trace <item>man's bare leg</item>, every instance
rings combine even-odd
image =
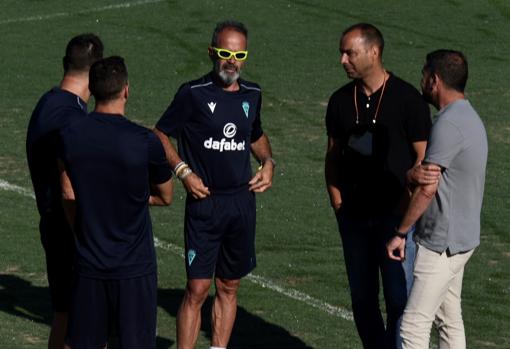
[[[201,308],[204,302],[207,298],[209,289],[212,283],[210,279],[191,279],[187,282],[185,294],[177,315],[177,345],[178,349],[193,349],[197,340],[201,323]]]
[[[237,308],[237,291],[240,284],[240,280],[229,280],[217,278],[215,279],[216,293],[212,311],[212,346],[222,348],[226,348],[230,338],[236,316]]]

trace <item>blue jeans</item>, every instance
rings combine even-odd
[[[400,322],[413,281],[413,267],[415,255],[415,244],[410,233],[406,243],[406,258],[404,262],[395,261],[388,258],[386,252],[386,243],[393,235],[394,228],[400,223],[401,217],[396,215],[384,215],[359,218],[350,216],[340,210],[337,214],[337,219],[343,246],[344,256],[351,293],[352,306],[355,323],[364,348],[391,349],[400,348],[401,341],[399,333]],[[385,325],[379,303],[379,275],[381,275],[382,284],[387,316]]]

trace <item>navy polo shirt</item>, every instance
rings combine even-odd
[[[121,115],[94,113],[62,131],[62,156],[75,193],[76,205],[75,239],[77,251],[76,269],[79,274],[90,277],[106,279],[125,279],[149,274],[156,271],[156,263],[149,207],[150,185],[164,183],[171,177],[171,171],[161,142],[151,130],[133,123]]]
[[[61,205],[61,193],[57,165],[56,161],[58,154],[57,144],[59,131],[73,122],[87,116],[86,103],[78,96],[70,92],[55,87],[43,95],[36,105],[29,122],[26,143],[26,150],[28,163],[36,197],[38,209],[41,215],[48,213],[62,212]]]
[[[239,79],[240,89],[234,92],[229,92],[214,83],[210,73],[199,79],[183,84],[179,89],[170,105],[156,125],[157,129],[178,140],[179,155],[203,181],[206,186],[213,190],[234,190],[246,185],[251,178],[250,153],[250,145],[261,137],[263,133],[260,116],[261,102],[261,90],[257,84]]]

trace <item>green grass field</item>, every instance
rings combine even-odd
[[[258,267],[252,276],[244,281],[240,291],[238,316],[230,348],[361,348],[350,314],[350,301],[340,241],[333,215],[329,207],[323,179],[323,160],[326,141],[324,119],[326,104],[330,94],[347,80],[339,63],[338,38],[343,29],[356,22],[371,22],[380,28],[386,39],[385,67],[418,87],[425,54],[437,48],[461,49],[468,57],[471,72],[466,93],[486,124],[490,148],[482,223],[482,244],[468,265],[464,278],[463,309],[469,348],[510,348],[510,196],[509,191],[510,111],[510,3],[505,0],[474,1],[434,0],[425,2],[397,0],[380,1],[290,0],[258,1],[95,0],[76,2],[61,0],[2,0],[0,7],[0,238],[0,348],[44,348],[49,329],[50,309],[43,255],[37,228],[38,219],[25,157],[25,133],[30,114],[41,94],[59,82],[62,74],[61,61],[66,43],[74,35],[84,32],[96,32],[104,40],[107,55],[116,54],[125,56],[130,75],[131,93],[127,115],[141,124],[152,127],[166,108],[181,83],[199,77],[210,69],[207,48],[215,22],[231,17],[245,22],[250,30],[250,58],[243,77],[260,83],[263,89],[263,126],[271,139],[278,165],[272,190],[258,196],[258,226],[257,235]],[[158,348],[175,348],[175,319],[185,283],[184,266],[181,254],[184,193],[179,184],[172,207],[152,209],[158,246],[159,280]],[[205,314],[198,347],[206,348],[210,337],[208,318]]]

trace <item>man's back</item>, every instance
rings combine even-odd
[[[74,94],[56,87],[46,93],[42,96],[32,114],[28,127],[26,143],[27,158],[40,214],[57,211],[61,212],[60,195],[60,187],[56,162],[57,152],[58,132],[65,127],[86,116],[86,104],[81,98]]]
[[[148,206],[150,191],[149,183],[167,181],[169,176],[169,170],[160,141],[150,130],[135,124],[118,114],[105,114],[93,112],[87,118],[64,130],[62,137],[63,145],[63,157],[76,197],[76,239],[78,259],[78,273],[98,278],[129,278],[151,273],[156,270],[151,224]]]

